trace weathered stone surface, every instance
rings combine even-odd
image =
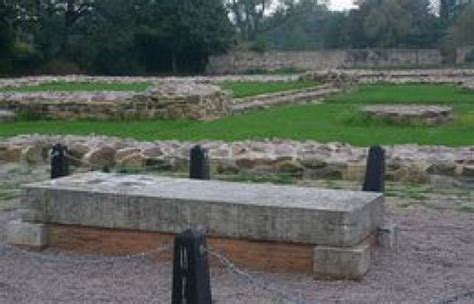
[[[363,84],[386,83],[398,84],[417,83],[424,84],[428,83],[441,84],[451,84],[458,85],[471,83],[474,78],[474,69],[424,69],[402,70],[373,70],[367,69],[361,70],[353,69],[349,70],[343,69],[330,69],[326,70],[317,70],[306,73],[300,77],[305,80],[313,80],[325,83],[338,83],[337,79],[343,79],[343,82],[354,84]]]
[[[124,148],[117,150],[115,157],[117,162],[118,163],[122,162],[124,158],[130,157],[129,156],[137,153],[141,153],[141,149],[140,148],[130,147],[126,147],[128,148]]]
[[[47,229],[46,225],[42,224],[36,224],[20,221],[22,220],[16,220],[8,223],[6,228],[7,232],[7,242],[13,245],[40,248],[47,246],[48,242],[48,236]]]
[[[304,167],[298,162],[290,160],[285,160],[281,162],[277,162],[275,166],[277,171],[280,172],[289,174],[293,176],[295,176],[302,175],[304,171]]]
[[[317,246],[314,248],[313,261],[313,273],[318,278],[343,279],[353,279],[355,280],[362,279],[369,269],[370,265],[371,251],[371,245],[369,241],[365,241],[356,246],[347,248],[323,246]]]
[[[12,121],[16,119],[16,114],[14,112],[5,110],[0,110],[0,123],[4,122],[8,122]]]
[[[188,171],[189,151],[194,145],[199,144],[208,149],[211,160],[212,170],[220,173],[253,172],[272,173],[293,171],[307,178],[341,178],[351,180],[361,180],[365,172],[367,149],[334,143],[324,144],[312,141],[271,140],[226,142],[215,141],[205,142],[189,142],[169,141],[145,142],[101,136],[67,136],[26,135],[0,140],[0,161],[15,162],[25,161],[22,157],[22,151],[31,147],[31,151],[41,151],[41,162],[49,161],[48,153],[53,145],[60,143],[69,147],[70,153],[76,158],[75,165],[89,167],[91,160],[93,166],[99,169],[106,165],[122,162],[124,157],[137,153],[133,158],[141,163],[142,154],[146,166],[165,170]],[[474,147],[455,147],[404,145],[383,147],[387,150],[387,179],[396,181],[419,182],[428,182],[431,176],[437,175],[458,178],[463,176],[463,167],[474,165]],[[104,156],[100,155],[106,149]]]
[[[126,176],[98,173],[90,173],[26,186],[23,198],[24,208],[42,211],[48,223],[146,231],[178,233],[190,227],[203,227],[210,235],[234,238],[338,246],[352,246],[358,244],[369,235],[375,232],[383,219],[384,209],[383,196],[379,194],[360,192],[325,190],[321,189],[241,183],[230,183],[215,181],[203,181],[143,176]]]
[[[160,157],[164,155],[163,147],[154,145],[156,146],[147,147],[143,152],[144,155],[149,158],[156,158]]]
[[[90,152],[91,148],[91,147],[84,143],[80,142],[76,142],[69,146],[68,145],[68,149],[69,153],[73,155],[74,157],[81,158],[89,152]]]
[[[452,119],[452,108],[444,106],[422,105],[371,105],[363,108],[362,112],[372,118],[385,120],[398,123],[403,123],[410,122],[431,125],[439,125],[447,122]]]
[[[366,162],[349,162],[347,166],[347,169],[343,177],[346,180],[350,180],[361,181],[364,179],[366,171]]]
[[[429,181],[429,177],[427,173],[425,168],[421,166],[416,164],[412,164],[411,166],[409,165],[404,166],[397,170],[388,174],[394,179],[392,180],[410,183],[425,183]]]
[[[436,162],[428,167],[428,169],[426,170],[428,174],[439,175],[450,176],[454,176],[456,175],[457,165],[453,162]]]
[[[42,161],[43,157],[43,151],[37,146],[28,146],[21,151],[21,161],[25,162],[29,164],[36,164]]]
[[[37,210],[29,209],[20,209],[16,211],[19,214],[20,218],[23,222],[30,223],[40,223],[44,221],[45,220],[42,212]]]
[[[474,165],[467,165],[463,167],[462,174],[463,177],[474,177]]]
[[[114,165],[115,163],[115,156],[116,152],[115,148],[114,148],[110,146],[104,146],[95,149],[89,152],[84,156],[84,160],[87,164],[100,167],[110,167]]]
[[[0,110],[5,109],[11,111],[28,111],[46,117],[58,119],[74,119],[83,118],[104,119],[159,118],[209,120],[227,116],[230,112],[229,107],[229,96],[217,86],[209,83],[204,83],[183,78],[179,81],[165,81],[158,84],[154,81],[149,89],[144,92],[37,92],[29,93],[10,91],[12,92],[0,92]],[[29,85],[47,82],[45,78],[38,78],[38,80],[24,81],[19,80],[18,83]],[[113,82],[127,82],[127,79],[115,78]],[[7,117],[8,112],[2,111],[0,115],[0,122],[3,117]],[[0,82],[1,87],[10,84],[6,79]],[[60,81],[70,82],[72,78],[66,77]],[[101,78],[91,78],[91,81],[100,81]],[[140,82],[141,77],[134,80]],[[18,87],[17,83],[11,87]]]
[[[23,148],[20,146],[15,145],[11,145],[6,147],[0,148],[0,159],[7,162],[20,162]]]
[[[117,159],[117,165],[122,168],[133,169],[137,169],[142,168],[144,167],[146,163],[146,159],[144,155],[140,152],[136,152],[131,154],[130,154],[123,157],[119,159]]]
[[[387,249],[393,249],[398,252],[399,242],[399,229],[397,225],[392,223],[393,222],[384,222],[379,228],[378,239],[378,243],[380,247]]]

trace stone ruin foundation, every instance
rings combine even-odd
[[[61,119],[102,119],[106,120],[121,119],[177,119],[210,120],[229,116],[229,95],[216,85],[185,81],[183,82],[167,82],[152,85],[146,92],[39,92],[30,93],[10,92],[0,92],[0,109],[11,114],[19,112],[32,113],[44,118]]]
[[[362,112],[370,118],[373,118],[394,123],[419,123],[424,125],[433,126],[441,125],[450,121],[453,119],[452,107],[424,105],[371,105],[363,108]]]
[[[71,163],[75,166],[100,170],[104,167],[129,170],[160,170],[176,172],[188,172],[189,152],[194,145],[198,144],[209,150],[212,174],[231,174],[250,173],[281,174],[298,178],[313,179],[335,178],[362,182],[365,171],[367,148],[357,147],[341,143],[321,143],[313,141],[271,140],[223,142],[219,141],[186,142],[178,141],[165,141],[147,142],[103,136],[43,135],[24,135],[0,140],[0,162],[22,163],[31,165],[49,163],[51,149],[57,142],[67,146],[70,153],[75,160]],[[471,184],[474,179],[474,146],[462,147],[428,146],[412,145],[385,146],[387,160],[386,179],[392,181],[414,183],[429,183],[433,181],[439,182],[438,176],[449,184]]]

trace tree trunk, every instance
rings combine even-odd
[[[177,59],[175,53],[172,53],[172,72],[175,76],[178,72]]]

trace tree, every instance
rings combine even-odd
[[[456,46],[460,47],[465,46],[470,46],[474,45],[474,4],[472,4],[468,7],[467,7],[457,20],[453,27],[452,32],[453,40]]]
[[[291,1],[289,0],[284,2],[274,14],[266,19],[262,26],[263,30],[261,34],[264,38],[269,46],[273,48],[286,49],[310,49],[333,48],[343,47],[347,40],[344,32],[345,22],[345,13],[330,12],[324,2],[313,0],[309,0]]]
[[[244,40],[255,40],[260,29],[266,13],[269,8],[272,4],[274,0],[225,0],[228,8],[232,14],[233,20],[239,30],[240,33]]]
[[[357,35],[357,39],[351,38],[352,45],[357,44],[364,47],[390,47],[427,48],[435,46],[441,35],[442,31],[438,19],[432,12],[431,5],[428,0],[365,0],[360,2],[360,9],[353,16],[350,26]],[[362,36],[358,28],[362,26],[363,30]]]

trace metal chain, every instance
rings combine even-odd
[[[253,276],[248,272],[240,268],[233,263],[223,254],[208,248],[207,250],[208,254],[214,257],[224,266],[226,270],[239,276],[243,278],[249,282],[266,290],[291,303],[300,304],[306,304],[302,297],[302,293],[300,291],[297,297],[285,292],[280,288],[276,287],[262,279],[257,278]]]
[[[95,257],[92,259],[87,259],[86,263],[99,264],[104,263],[113,263],[123,261],[129,261],[142,258],[149,257],[163,253],[172,249],[174,245],[174,242],[170,242],[162,246],[146,251],[131,255],[120,256],[114,257]],[[23,250],[13,246],[1,245],[0,248],[5,250],[9,250],[21,255],[31,257],[37,258],[50,261],[55,261],[76,263],[79,261],[84,262],[83,258],[86,256],[82,256],[80,260],[78,260],[78,256],[66,256],[51,254],[47,254],[25,250]],[[91,256],[87,256],[88,258]]]

